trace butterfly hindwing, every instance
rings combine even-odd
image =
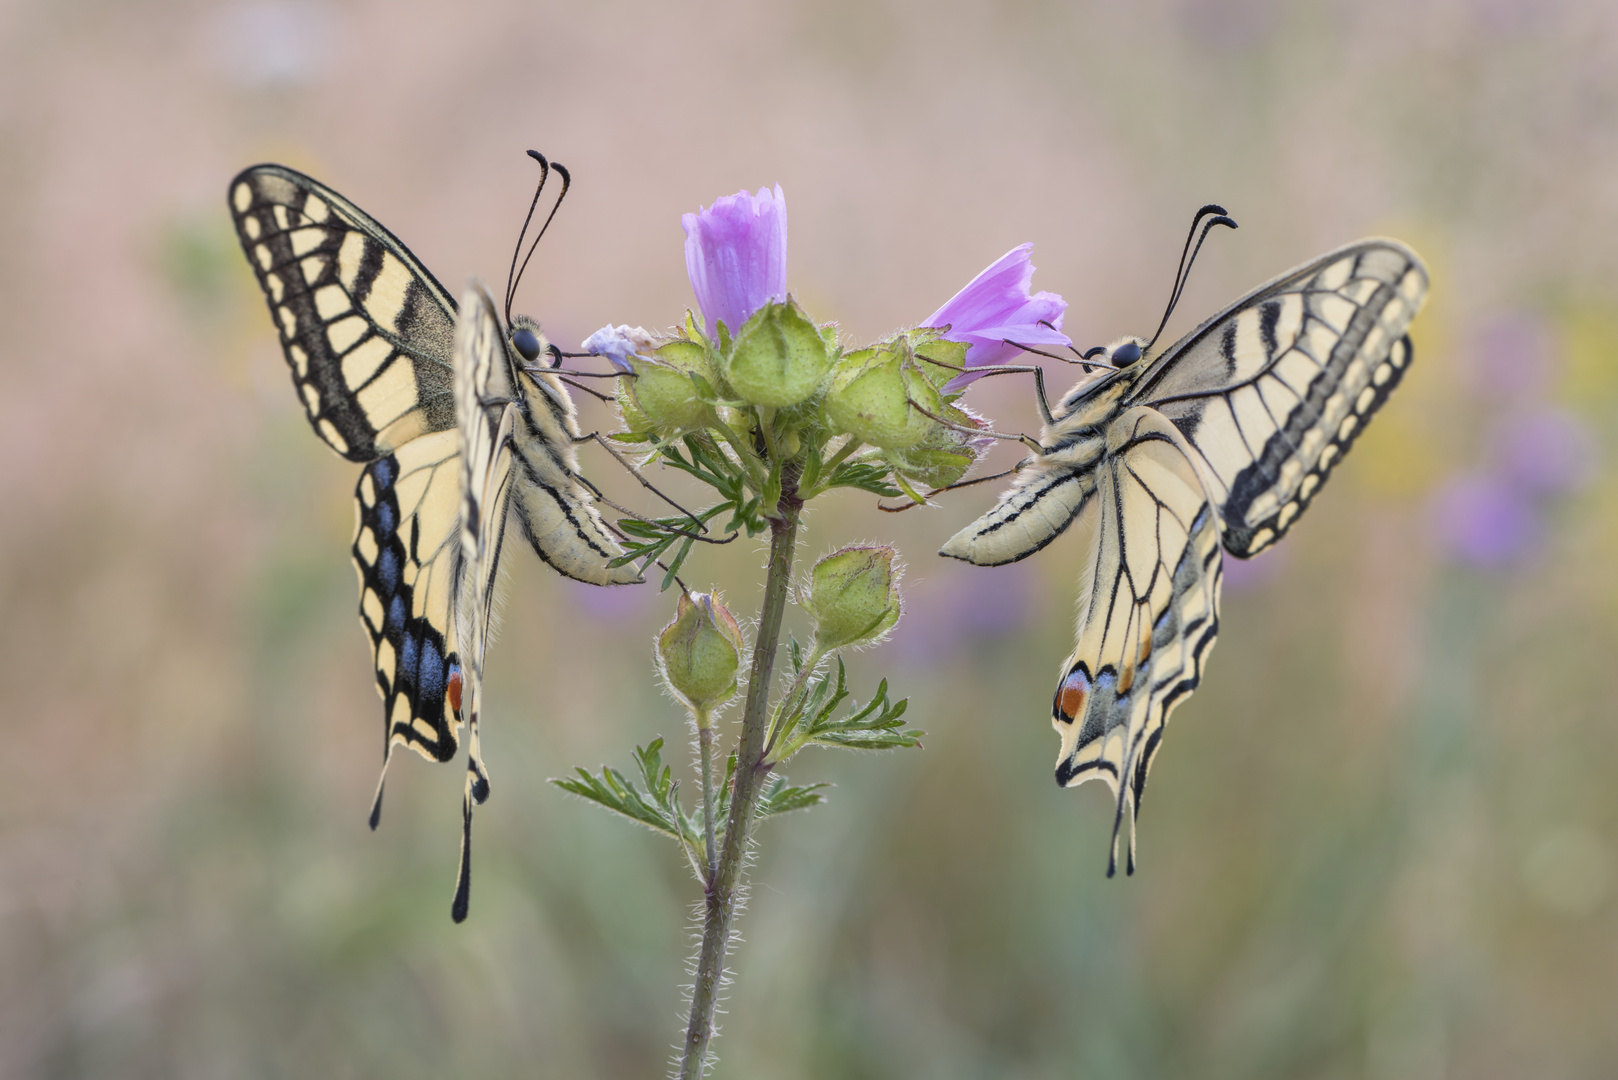
[[[316,432],[337,452],[354,461],[370,461],[419,435],[455,426],[450,367],[455,308],[442,286],[394,235],[335,191],[296,171],[279,165],[258,165],[243,171],[230,183],[230,205],[240,241],[268,302],[300,397]]]
[[[1206,658],[1217,636],[1220,577],[1219,521],[1177,430],[1155,411],[1137,406],[1109,425],[1095,496],[1080,514],[1089,534],[1078,608],[1077,645],[1064,665],[1053,703],[1053,724],[1062,742],[1055,776],[1063,787],[1101,778],[1117,797],[1112,862],[1116,865],[1118,836],[1127,816],[1128,869],[1134,868],[1134,823],[1148,772],[1171,711],[1197,687]]]
[[[456,712],[462,675],[453,610],[462,563],[457,526],[459,507],[459,437],[454,428],[422,436],[367,464],[356,487],[357,525],[352,551],[360,580],[360,619],[371,641],[379,691],[384,699],[385,765],[394,745],[404,744],[436,762],[451,759],[458,748]],[[374,823],[380,807],[380,782],[372,817]]]
[[[464,658],[461,708],[468,730],[468,764],[463,799],[462,847],[452,914],[456,922],[465,919],[469,905],[471,825],[474,804],[481,804],[489,795],[488,775],[481,753],[480,726],[484,660],[495,617],[495,598],[507,516],[513,485],[513,431],[520,409],[513,399],[505,335],[491,299],[482,287],[473,283],[463,294],[454,347],[456,412],[462,447],[458,542],[465,572],[458,576],[455,620]]]
[[[1151,406],[1175,422],[1195,451],[1224,521],[1224,547],[1241,558],[1255,554],[1285,534],[1409,366],[1412,352],[1406,330],[1425,298],[1428,282],[1425,267],[1410,249],[1395,241],[1369,238],[1333,251],[1255,290],[1172,346],[1137,379],[1125,403]]]

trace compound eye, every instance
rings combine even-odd
[[[1128,342],[1119,346],[1112,352],[1111,359],[1119,367],[1129,366],[1139,360],[1142,355],[1141,347],[1136,342]]]
[[[541,352],[541,343],[537,334],[525,327],[520,327],[511,332],[511,341],[513,345],[524,359],[530,362],[536,361]]]

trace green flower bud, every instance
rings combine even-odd
[[[930,383],[941,390],[948,381],[964,373],[968,343],[948,340],[938,336],[940,330],[924,328],[909,332],[910,342],[915,355],[917,369],[927,378]],[[948,401],[959,397],[962,390],[945,396]]]
[[[895,564],[896,552],[890,546],[848,546],[821,559],[813,568],[805,607],[814,620],[815,647],[820,650],[830,650],[871,643],[885,635],[897,622],[902,611],[897,582],[901,567]]]
[[[945,403],[937,413],[957,426],[935,424],[921,444],[911,448],[889,451],[886,457],[891,466],[907,479],[936,488],[943,488],[960,480],[994,441],[988,435],[970,435],[965,429],[986,430],[989,425],[983,418],[957,405]]]
[[[937,423],[911,405],[911,401],[936,414],[944,404],[937,387],[919,370],[917,362],[911,356],[907,341],[902,336],[894,341],[846,355],[836,368],[825,399],[824,412],[833,429],[848,432],[869,445],[890,449],[916,446],[925,439]]]
[[[675,617],[660,633],[657,640],[657,654],[660,668],[669,686],[695,709],[709,709],[725,702],[737,691],[736,676],[744,644],[740,628],[731,613],[709,593],[693,593],[680,596]]]
[[[802,312],[789,297],[785,302],[767,304],[750,317],[722,358],[725,379],[738,396],[751,404],[775,407],[793,406],[809,398],[818,387],[831,361],[828,347],[818,328]]]
[[[649,356],[635,355],[627,359],[636,374],[634,379],[620,380],[618,397],[627,425],[633,420],[632,430],[651,431],[666,437],[707,425],[713,417],[711,405],[704,400],[692,375],[708,378],[709,368],[706,350],[696,342],[677,339],[665,343]]]

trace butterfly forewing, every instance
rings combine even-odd
[[[1425,267],[1411,250],[1395,241],[1375,239],[1353,243],[1274,280],[1202,325],[1170,349],[1139,379],[1126,401],[1151,406],[1175,422],[1195,450],[1199,467],[1223,517],[1225,549],[1242,558],[1254,554],[1285,534],[1409,366],[1411,350],[1406,332],[1428,289]]]
[[[1139,407],[1126,411],[1107,430],[1107,453],[1098,471],[1097,497],[1083,517],[1095,519],[1087,551],[1087,578],[1080,590],[1076,648],[1065,664],[1053,704],[1053,723],[1061,739],[1056,776],[1065,787],[1100,778],[1116,793],[1113,863],[1120,829],[1128,820],[1128,867],[1134,867],[1134,823],[1150,766],[1171,710],[1197,687],[1205,659],[1217,636],[1220,559],[1218,520],[1178,432],[1159,413]]]
[[[339,453],[355,461],[369,461],[421,434],[454,427],[450,361],[455,308],[441,286],[397,238],[347,200],[310,177],[278,165],[259,165],[241,172],[231,184],[230,203],[239,238],[264,292],[300,396],[316,432]]]

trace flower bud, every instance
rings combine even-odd
[[[725,379],[740,397],[751,404],[778,407],[794,406],[813,395],[831,362],[826,343],[819,330],[789,297],[785,302],[765,304],[743,326],[722,361]]]
[[[902,611],[897,581],[901,567],[895,564],[896,552],[890,546],[849,546],[822,558],[813,568],[805,606],[815,623],[815,648],[829,650],[871,643],[885,635],[896,623]]]
[[[917,368],[933,386],[943,389],[946,384],[960,375],[965,365],[968,349],[967,344],[942,338],[936,329],[924,328],[910,331],[908,335],[913,349]],[[959,391],[945,395],[949,398],[958,397]]]
[[[911,405],[912,401],[931,412],[938,412],[943,403],[937,388],[916,370],[916,362],[910,358],[908,342],[902,336],[894,341],[849,354],[838,364],[823,405],[828,423],[837,430],[848,432],[867,444],[888,449],[912,447],[924,440],[937,423]]]
[[[921,443],[914,447],[890,451],[885,455],[892,468],[909,480],[936,488],[944,488],[959,481],[993,443],[991,436],[969,434],[966,429],[986,430],[989,426],[987,420],[956,404],[944,404],[937,414],[958,426],[935,424]]]
[[[620,402],[627,398],[645,423],[634,430],[650,430],[666,437],[703,426],[711,420],[712,408],[700,395],[692,374],[708,378],[708,363],[705,349],[695,342],[677,339],[664,344],[649,356],[633,355],[628,359],[637,377],[620,384]],[[630,418],[630,410],[625,409],[626,423]]]
[[[708,709],[727,701],[737,690],[736,676],[744,644],[740,628],[731,613],[709,593],[691,593],[680,596],[675,617],[660,633],[656,643],[659,665],[669,686],[695,709]]]

